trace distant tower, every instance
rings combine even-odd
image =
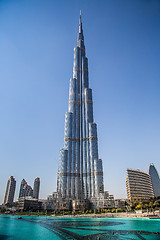
[[[69,102],[68,111],[65,115],[64,147],[60,151],[59,167],[58,171],[57,186],[58,197],[67,200],[95,200],[104,194],[102,161],[98,155],[98,146],[97,125],[94,121],[93,112],[92,90],[89,86],[88,61],[85,48],[83,31],[82,26],[81,15],[80,13],[79,24],[79,29],[77,39],[77,45],[74,49],[74,53],[73,76],[70,80],[69,97]]]
[[[19,198],[24,197],[30,196],[33,197],[33,190],[31,186],[27,184],[26,180],[24,178],[21,182],[19,196]]]
[[[34,182],[33,194],[33,198],[38,199],[39,197],[40,181],[40,178],[37,177]]]
[[[4,204],[8,204],[6,203],[12,204],[14,199],[15,190],[16,186],[16,181],[13,176],[10,176],[7,184],[6,193],[5,195]]]
[[[160,195],[160,180],[159,175],[153,163],[151,164],[150,165],[148,170],[148,174],[150,175],[152,182],[154,194],[155,197],[159,197]]]
[[[20,188],[19,197],[20,198],[24,196],[24,187],[27,183],[24,178],[21,182]]]

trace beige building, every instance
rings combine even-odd
[[[150,175],[146,173],[139,170],[127,169],[127,177],[126,181],[127,195],[129,201],[133,202],[136,200],[148,201],[153,198],[154,198],[154,195],[152,183]]]
[[[15,191],[16,185],[16,181],[14,177],[12,176],[10,176],[8,182],[7,181],[7,186],[5,195],[4,204],[9,204],[7,203],[11,204],[13,203]]]

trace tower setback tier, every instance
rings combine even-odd
[[[60,150],[59,166],[57,182],[57,190],[59,198],[67,200],[94,200],[104,193],[102,160],[99,159],[98,152],[97,124],[93,121],[93,111],[92,90],[89,86],[88,65],[88,60],[85,53],[85,49],[84,40],[81,17],[80,14],[79,25],[79,31],[77,37],[77,45],[74,50],[73,78],[70,79],[69,98],[69,108],[65,115],[64,147],[64,148]]]

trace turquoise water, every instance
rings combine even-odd
[[[147,240],[160,240],[160,219],[145,219],[105,218],[66,218],[34,217],[24,217],[20,220],[17,216],[0,216],[0,240],[26,240],[30,239],[35,240],[67,239],[101,239],[99,240],[108,239],[124,239]]]

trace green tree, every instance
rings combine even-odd
[[[91,208],[89,211],[90,214],[94,212],[93,211]]]
[[[143,208],[146,209],[148,209],[149,206],[148,203],[144,203],[146,204],[143,204]]]
[[[115,211],[117,210],[113,208],[111,211],[113,213],[117,212]]]
[[[95,214],[99,213],[98,212],[98,209],[95,209]]]
[[[157,201],[154,201],[153,206],[155,208],[159,207],[157,206],[159,205]]]
[[[149,202],[149,207],[152,211],[153,209],[153,202],[151,202],[153,201]]]
[[[123,210],[121,208],[117,208],[117,212],[122,212]]]

